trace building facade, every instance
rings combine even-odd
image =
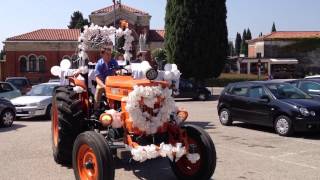
[[[281,78],[300,77],[309,73],[320,73],[320,31],[277,31],[248,41],[248,57],[239,58],[237,64],[239,73],[258,73],[258,66],[261,66],[261,70],[263,74],[274,76],[280,74]]]
[[[4,42],[4,48],[6,55],[5,61],[1,63],[0,79],[3,80],[7,77],[18,76],[23,76],[28,77],[33,83],[45,82],[52,78],[53,78],[50,72],[51,67],[59,64],[61,60],[66,58],[71,60],[76,58],[78,43],[78,38],[81,33],[79,29],[40,29],[20,35],[8,38]],[[150,29],[150,24],[151,16],[147,13],[122,4],[117,4],[115,7],[111,6],[92,12],[89,16],[91,23],[101,26],[113,26],[116,21],[116,28],[121,20],[125,20],[129,23],[129,27],[132,31],[135,39],[132,52],[134,54],[139,51],[139,38],[142,34],[146,37],[145,50],[152,50],[156,48],[163,48],[164,40],[164,30],[154,30]],[[99,54],[97,50],[91,49],[88,53],[90,61],[94,62],[99,58]]]

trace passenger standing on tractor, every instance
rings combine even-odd
[[[106,78],[107,76],[114,75],[116,70],[119,68],[118,64],[116,60],[112,59],[112,52],[111,48],[107,47],[102,47],[100,50],[101,59],[99,59],[96,65],[95,70],[95,78],[97,83],[95,95],[95,98],[94,109],[96,113],[99,108],[99,103],[101,102],[101,98],[104,91]]]

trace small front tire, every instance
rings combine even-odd
[[[195,144],[197,148],[196,153],[200,154],[200,159],[196,163],[192,163],[187,159],[186,155],[182,157],[177,162],[173,161],[174,162],[170,161],[171,166],[173,171],[178,179],[185,180],[205,180],[210,179],[214,172],[216,167],[216,150],[213,142],[208,133],[201,128],[197,126],[193,125],[185,125],[180,128],[187,130],[186,131],[189,144]]]
[[[79,135],[75,141],[72,156],[74,173],[77,180],[87,179],[90,180],[103,180],[107,179],[109,180],[113,180],[115,175],[115,169],[113,157],[105,138],[100,134],[93,131],[88,131]]]

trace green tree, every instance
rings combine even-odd
[[[0,51],[0,60],[3,60],[5,53],[3,49]]]
[[[235,50],[234,45],[232,41],[229,41],[228,44],[228,51],[227,52],[228,56],[234,56],[235,54]]]
[[[228,46],[226,16],[227,12],[226,7],[226,0],[207,0],[203,1],[193,0],[168,0],[166,8],[165,27],[166,31],[165,38],[165,46],[169,62],[175,62],[183,73],[182,76],[187,78],[194,77],[197,81],[201,81],[207,78],[218,77],[223,69],[225,64],[225,60],[227,55]]]
[[[276,32],[277,30],[276,29],[275,22],[273,22],[272,28],[271,32]]]
[[[71,15],[71,19],[70,22],[68,26],[69,29],[84,29],[82,28],[86,25],[89,25],[90,24],[88,20],[89,19],[84,19],[83,15],[80,11],[76,11]]]
[[[246,40],[251,40],[252,39],[252,35],[250,29],[248,27],[246,34]]]
[[[260,31],[259,37],[262,37],[263,35],[262,31],[261,33]]]
[[[242,39],[240,33],[237,32],[235,43],[235,53],[238,57],[239,56],[241,47]]]
[[[159,61],[166,60],[167,58],[166,51],[163,49],[161,48],[158,48],[154,49],[151,53],[153,59],[154,57],[154,59]]]
[[[240,54],[244,54],[246,57],[248,50],[246,41],[247,37],[247,32],[246,28],[243,32],[241,46]]]

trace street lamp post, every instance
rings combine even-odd
[[[258,67],[257,65],[258,69],[258,80],[262,79],[261,78],[261,53],[257,53],[258,63]]]

